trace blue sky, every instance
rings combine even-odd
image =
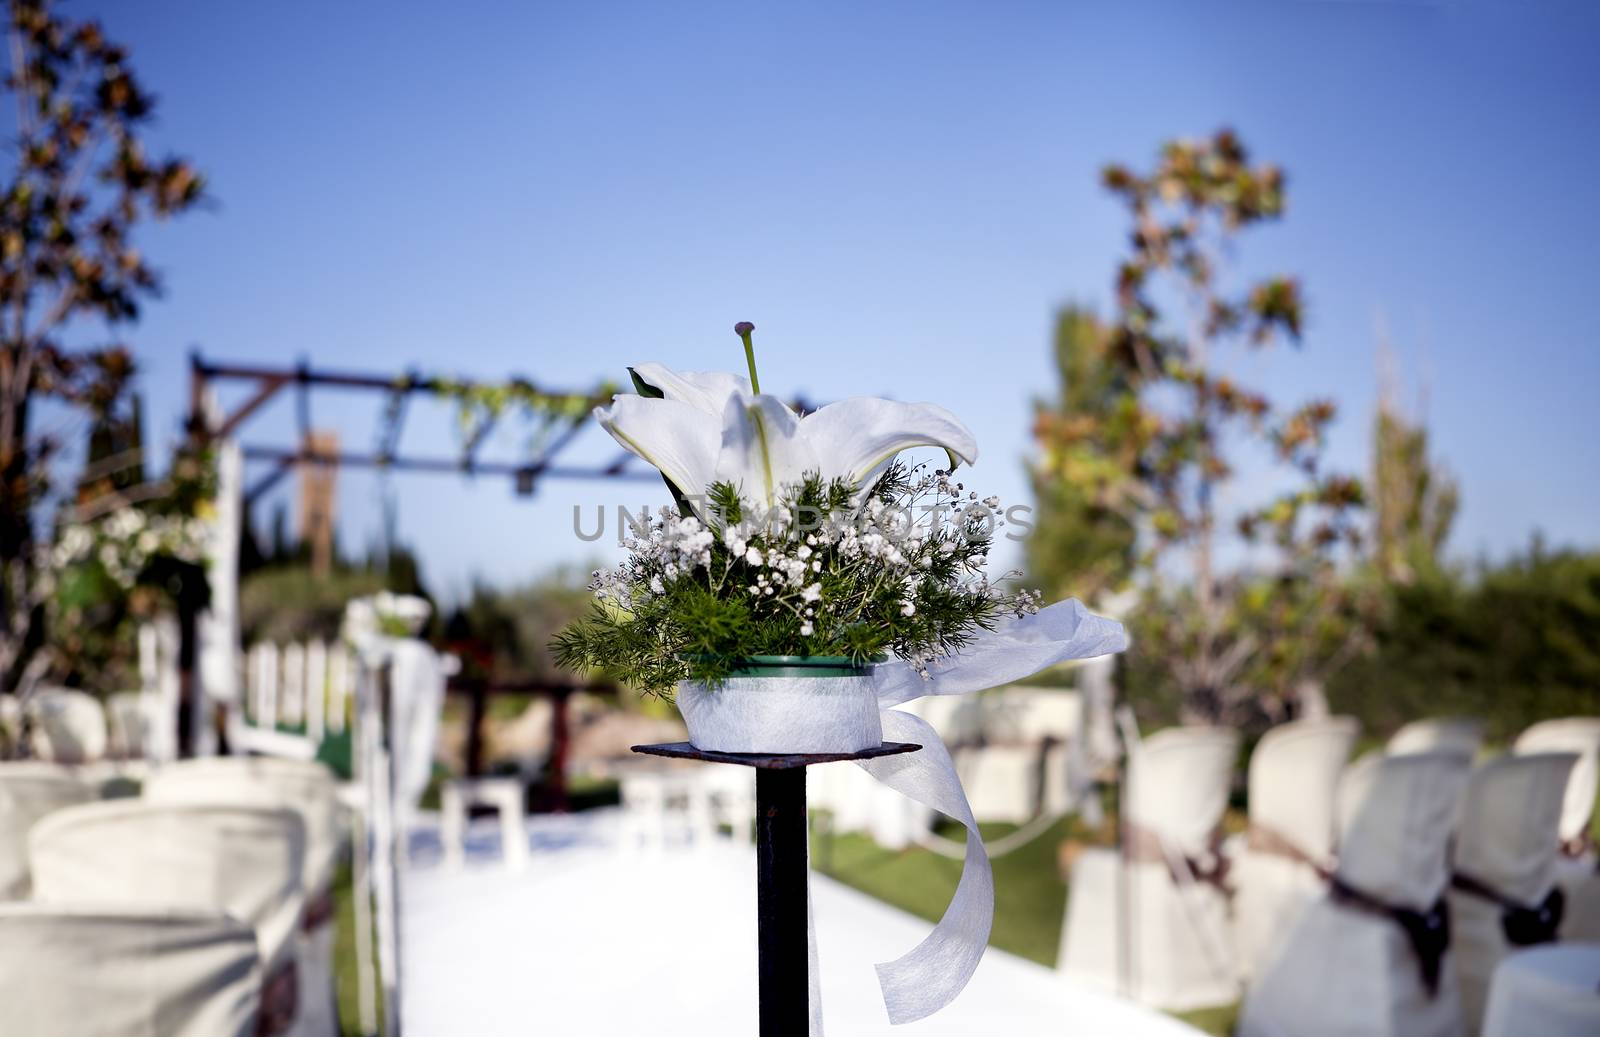
[[[1594,544],[1600,485],[1593,397],[1600,375],[1594,300],[1600,216],[1591,188],[1600,159],[1600,19],[1592,6],[1374,3],[1128,4],[905,3],[707,4],[68,4],[100,15],[161,99],[156,139],[193,157],[209,176],[216,206],[143,238],[168,287],[134,331],[154,433],[175,435],[185,397],[188,349],[212,358],[498,378],[517,371],[549,385],[586,386],[647,358],[690,369],[739,366],[735,320],[756,322],[764,387],[824,398],[863,393],[940,401],[970,422],[984,451],[971,483],[1023,502],[1029,397],[1048,388],[1050,313],[1068,300],[1105,307],[1124,223],[1096,176],[1109,159],[1147,164],[1160,140],[1230,125],[1290,174],[1290,217],[1243,242],[1242,265],[1298,273],[1311,301],[1304,350],[1250,361],[1240,372],[1283,396],[1332,395],[1344,408],[1332,451],[1339,466],[1364,471],[1376,389],[1377,324],[1383,320],[1465,501],[1452,545],[1460,556],[1506,553],[1540,527],[1552,542]],[[441,590],[459,593],[475,575],[506,583],[594,555],[571,535],[572,505],[653,500],[641,487],[548,483],[532,501],[514,498],[505,480],[416,475],[395,480],[400,528]],[[354,472],[341,475],[342,540],[359,547],[379,529],[377,480]],[[315,414],[355,451],[374,445],[376,401],[328,394]],[[457,449],[446,407],[416,408],[402,446],[413,454],[450,455]],[[246,441],[289,443],[294,406],[287,398],[246,428]],[[611,445],[596,431],[571,456],[608,458]]]

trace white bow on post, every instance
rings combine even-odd
[[[987,945],[993,920],[994,888],[989,859],[950,754],[932,726],[920,718],[892,707],[924,696],[967,694],[1022,680],[1054,664],[1124,651],[1128,644],[1122,624],[1091,613],[1077,600],[1067,600],[1014,620],[980,636],[963,651],[931,667],[926,678],[908,664],[896,661],[877,667],[874,674],[884,740],[922,744],[920,752],[857,761],[859,766],[880,783],[961,823],[967,829],[966,856],[956,892],[939,923],[921,943],[899,959],[876,966],[889,1021],[897,1025],[923,1019],[949,1004],[969,982]],[[812,984],[811,1034],[822,1036],[820,998],[816,975],[816,942],[814,925],[811,932]]]

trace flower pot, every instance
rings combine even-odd
[[[742,753],[781,754],[855,753],[880,745],[883,739],[871,667],[857,665],[842,657],[757,656],[743,662],[722,685],[712,687],[692,682],[679,683],[675,700],[688,728],[690,742],[699,750]]]

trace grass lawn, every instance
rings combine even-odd
[[[336,931],[335,944],[335,966],[340,1026],[342,1037],[360,1037],[356,945],[357,930],[354,912],[352,872],[349,864],[344,864],[334,881]],[[381,998],[378,1007],[381,1020]]]
[[[1075,818],[1065,818],[1027,845],[993,862],[996,903],[990,945],[1051,967],[1055,966],[1068,890],[1058,871],[1057,854],[1061,841],[1070,838],[1090,843],[1108,843],[1109,829],[1091,830]],[[830,835],[824,822],[812,836],[813,868],[886,902],[931,921],[938,921],[956,889],[962,863],[916,846],[899,851],[884,850],[863,834]],[[1206,1033],[1227,1037],[1236,1025],[1238,1005],[1177,1014]],[[985,841],[991,841],[1015,829],[1011,824],[982,824]],[[942,833],[959,839],[960,827],[950,826]]]

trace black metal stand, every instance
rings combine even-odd
[[[808,947],[806,767],[813,764],[864,759],[917,751],[922,746],[911,743],[883,743],[875,748],[852,754],[757,754],[702,752],[687,742],[633,746],[635,753],[756,767],[756,841],[758,884],[758,916],[759,1034],[763,1037],[806,1037],[809,1031],[809,962]]]

